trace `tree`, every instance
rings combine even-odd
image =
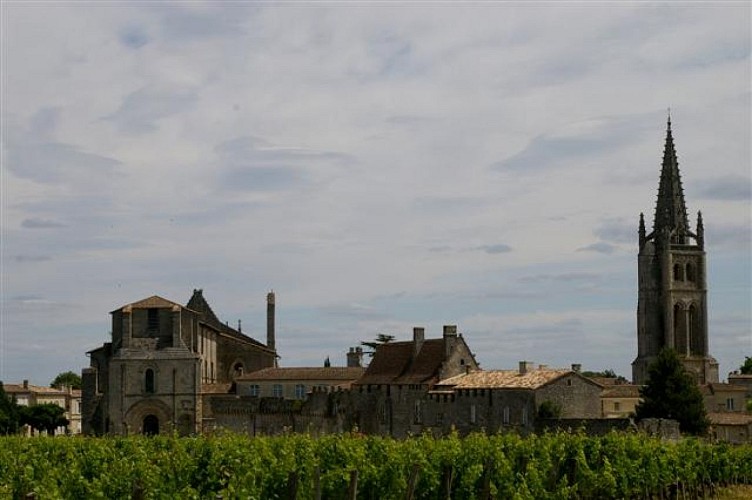
[[[589,378],[611,378],[615,380],[617,384],[625,384],[630,382],[626,378],[620,375],[617,375],[613,369],[607,369],[603,371],[585,371],[581,372],[582,375]]]
[[[69,371],[58,374],[56,377],[51,383],[50,386],[56,389],[60,389],[64,386],[74,389],[80,390],[82,386],[82,381],[80,376],[74,372]]]
[[[561,416],[562,410],[561,406],[549,400],[541,402],[537,412],[537,417],[541,419],[557,419]]]
[[[67,426],[69,423],[68,419],[64,417],[65,409],[57,405],[50,403],[30,405],[22,408],[22,422],[39,431],[46,431],[50,435],[54,435],[55,430],[61,426]]]
[[[743,374],[748,375],[752,375],[752,357],[747,356],[745,357],[745,361],[743,364],[740,368],[740,373]]]
[[[4,390],[2,382],[0,382],[0,435],[16,434],[21,426],[21,419],[20,410],[14,399],[7,395],[7,394]]]
[[[361,345],[367,347],[371,349],[370,351],[365,351],[371,358],[374,354],[378,346],[392,342],[395,338],[395,336],[386,334],[379,333],[374,341],[367,342],[365,341],[361,342]]]
[[[655,362],[651,364],[648,370],[648,379],[646,385],[640,389],[642,400],[636,407],[636,417],[638,421],[647,418],[659,418],[678,420],[681,432],[697,435],[705,434],[709,426],[702,394],[691,376],[687,373],[675,351],[671,349],[663,349],[659,354]]]

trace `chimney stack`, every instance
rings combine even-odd
[[[575,372],[580,372],[582,367],[582,365],[578,363],[576,364],[572,364],[571,366],[571,370]]]
[[[446,360],[449,358],[454,347],[456,343],[457,337],[457,325],[443,325],[443,337],[445,350],[444,355]]]
[[[270,291],[267,295],[267,347],[273,350],[276,350],[275,345],[275,295],[273,291]]]
[[[417,356],[420,351],[425,339],[425,329],[422,327],[413,327],[413,357],[417,357]]]
[[[23,387],[24,389],[28,389],[28,387],[29,383],[27,379],[24,379],[23,382]]]
[[[347,367],[362,367],[363,351],[361,347],[350,347],[349,351],[347,354]]]
[[[534,366],[534,363],[530,361],[520,361],[519,364],[519,375],[523,375],[529,372],[527,371],[532,371]]]

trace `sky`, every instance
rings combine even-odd
[[[281,366],[344,365],[346,350],[383,332],[408,341],[414,326],[425,326],[427,339],[441,336],[442,325],[456,324],[484,369],[514,369],[520,359],[562,368],[580,362],[585,370],[611,369],[629,378],[636,353],[637,229],[641,211],[651,229],[669,108],[691,226],[702,209],[708,264],[710,352],[719,360],[722,379],[752,354],[751,20],[750,2],[500,2],[245,3],[241,2],[4,2],[2,6],[0,321],[0,380],[48,385],[57,373],[89,366],[85,353],[109,340],[112,310],[155,294],[183,305],[200,288],[220,319],[265,342],[266,292],[276,292],[277,346]]]

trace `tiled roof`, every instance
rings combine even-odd
[[[352,381],[358,379],[363,373],[365,369],[361,367],[289,367],[285,368],[266,368],[246,374],[237,379],[241,381],[289,380],[323,380]]]
[[[709,412],[707,415],[712,425],[748,425],[752,424],[752,416],[751,414],[736,412]]]
[[[147,298],[124,306],[111,312],[116,312],[121,310],[126,307],[139,308],[169,308],[178,307],[182,308],[183,306],[174,302],[168,300],[156,295]]]
[[[704,394],[714,394],[719,391],[724,392],[730,391],[733,392],[746,392],[747,389],[744,386],[725,383],[708,383],[700,386],[701,392]]]
[[[262,348],[271,350],[264,344],[221,322],[213,311],[211,307],[204,297],[201,289],[194,289],[193,293],[186,306],[187,308],[197,312],[202,316],[202,320],[207,324],[225,335],[248,342]]]
[[[19,394],[28,393],[52,395],[58,395],[63,396],[67,395],[67,391],[59,390],[54,388],[29,384],[25,387],[21,384],[3,384],[4,392],[11,394]]]
[[[516,370],[492,370],[486,371],[482,370],[456,376],[441,381],[437,384],[442,387],[449,386],[458,389],[479,389],[483,388],[498,389],[537,389],[564,376],[575,373],[571,370],[559,369],[534,369],[521,374]]]
[[[639,390],[641,386],[629,384],[621,384],[619,385],[612,385],[606,386],[601,394],[601,397],[606,398],[639,398],[640,396]]]
[[[372,360],[363,376],[356,383],[360,385],[371,384],[414,384],[429,383],[438,379],[438,375],[444,359],[444,339],[428,339],[424,341],[417,356],[413,360],[414,341],[395,342],[379,345]]]

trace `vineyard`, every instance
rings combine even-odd
[[[670,443],[640,434],[612,434],[602,437],[589,437],[579,434],[549,434],[524,438],[511,434],[491,436],[477,434],[462,438],[455,436],[438,439],[422,436],[399,441],[388,438],[353,435],[260,437],[226,436],[186,438],[167,437],[89,438],[0,438],[0,498],[55,499],[59,498],[252,499],[294,498],[357,499],[466,499],[489,498],[518,499],[617,498],[695,498],[709,495],[718,485],[752,484],[752,448],[709,444],[692,438]]]

